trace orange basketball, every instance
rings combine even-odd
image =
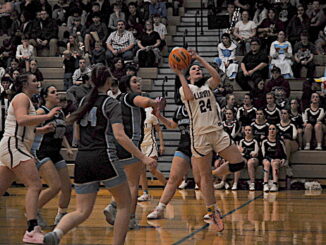
[[[182,70],[187,69],[191,62],[191,56],[189,52],[186,49],[177,47],[170,52],[169,57],[169,65],[172,69],[174,67],[179,70]]]

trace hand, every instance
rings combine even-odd
[[[283,158],[280,162],[280,166],[283,167],[285,166],[286,160],[284,159]]]
[[[155,168],[157,165],[157,160],[154,159],[146,156],[144,156],[143,159],[140,160],[144,163],[142,164],[144,164],[150,168]]]
[[[248,76],[251,76],[254,72],[255,71],[252,70],[248,71]]]
[[[42,44],[42,40],[38,38],[39,39],[36,39],[37,42],[40,46]]]
[[[177,66],[178,65],[175,65],[170,67],[176,74],[177,75],[179,76],[184,74],[183,71],[184,70],[179,70]]]
[[[73,150],[69,148],[68,150],[67,148],[67,153],[68,157],[72,158],[74,155],[74,154]]]
[[[254,158],[258,156],[258,153],[254,152],[251,152],[250,155]]]
[[[56,107],[54,108],[47,114],[51,120],[55,115],[57,115],[61,109],[61,107]]]
[[[245,71],[243,72],[245,76],[249,76],[249,75],[248,71]]]
[[[243,147],[239,146],[238,147],[238,148],[241,154],[244,150]]]
[[[190,53],[192,59],[198,59],[200,56],[195,52],[197,51],[191,50],[187,51]]]
[[[164,146],[160,146],[160,147],[159,151],[161,156],[163,155],[165,150]]]
[[[49,41],[46,40],[42,41],[41,45],[42,44],[44,46],[45,46],[49,43],[47,42]]]
[[[46,134],[52,132],[56,131],[55,130],[55,127],[53,123],[48,123],[48,124],[40,128],[40,129],[42,133],[42,134]]]

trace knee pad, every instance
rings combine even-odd
[[[229,162],[229,171],[233,173],[241,170],[245,167],[245,161],[243,161],[239,163],[231,164]]]

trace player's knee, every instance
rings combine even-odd
[[[227,165],[229,166],[229,171],[232,172],[236,172],[242,170],[245,166],[245,161],[241,161],[243,162],[232,164]]]

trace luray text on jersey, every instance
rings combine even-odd
[[[196,100],[199,99],[206,97],[210,97],[211,93],[210,95],[211,91],[209,90],[205,90],[203,91],[195,92],[194,95],[194,97]]]

